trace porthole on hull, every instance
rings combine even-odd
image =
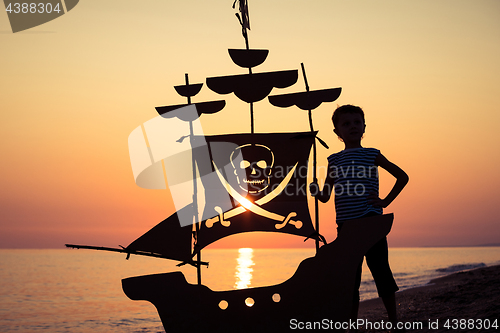
[[[219,305],[219,308],[223,310],[227,309],[228,305],[228,302],[224,300],[221,300],[218,305]]]
[[[252,298],[248,297],[245,301],[245,303],[248,307],[252,307],[255,303],[255,302]]]

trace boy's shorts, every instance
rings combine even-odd
[[[368,250],[368,251],[365,255],[368,266],[374,279],[379,297],[389,296],[399,290],[399,289],[395,281],[389,265],[388,256],[388,249],[387,238],[384,237]],[[362,259],[358,267],[356,275],[354,298],[359,299],[359,289],[361,282],[362,267],[363,259]],[[342,228],[343,223],[338,223],[338,234]],[[374,216],[379,214],[368,214],[362,217]],[[349,223],[347,220],[345,223]]]

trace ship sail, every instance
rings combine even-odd
[[[191,261],[191,238],[192,228],[187,226],[181,227],[179,220],[179,215],[188,214],[192,214],[192,206],[189,205],[168,217],[129,245],[124,249],[129,252],[137,254],[146,253],[156,254],[164,258],[186,262]]]
[[[317,133],[311,132],[302,133],[279,133],[233,134],[204,137],[209,146],[211,161],[197,161],[201,175],[210,173],[211,177],[203,177],[206,200],[196,251],[224,237],[239,233],[257,231],[287,233],[307,237],[314,233],[307,202],[307,166],[309,154]],[[229,193],[230,201],[226,200]]]
[[[203,133],[198,119],[201,113],[214,113],[213,108],[207,109],[208,103],[204,103],[202,107],[197,108],[195,104],[185,106],[181,105],[176,107],[161,107],[161,115],[151,119],[132,131],[129,137],[129,149],[131,165],[136,183],[143,188],[158,189],[164,189],[168,187],[171,192],[176,212],[171,215],[126,247],[125,250],[134,253],[152,253],[167,258],[190,263],[192,256],[192,230],[194,213],[192,189],[193,185],[192,171],[193,147],[191,140],[184,140],[190,137],[192,132]],[[224,102],[215,102],[220,108],[224,107]]]
[[[202,216],[194,253],[224,237],[239,233],[256,231],[286,233],[306,237],[311,236],[314,232],[307,201],[307,165],[311,148],[316,136],[316,132],[301,132],[297,133],[281,133],[233,134],[210,136],[195,136],[194,141],[206,141],[209,151],[194,149],[193,155],[199,171],[204,201],[199,205],[202,209]],[[191,216],[195,212],[192,205],[188,205],[166,219],[125,248],[132,251],[153,252],[174,259],[188,261],[191,256],[191,226],[181,226],[182,216]]]

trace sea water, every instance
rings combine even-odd
[[[153,305],[144,301],[133,301],[127,298],[121,288],[121,279],[127,277],[181,270],[190,283],[196,283],[196,270],[188,265],[178,268],[174,262],[153,258],[133,256],[128,261],[123,254],[84,250],[62,250],[0,250],[0,332],[164,332],[161,322]],[[302,260],[314,255],[314,249],[208,249],[203,251],[203,259],[211,264],[202,270],[202,283],[214,290],[226,290],[271,285],[283,282],[291,277]],[[458,271],[485,266],[500,264],[500,247],[457,248],[391,248],[389,253],[391,266],[397,282],[402,290],[426,284],[432,279]],[[360,298],[365,299],[377,297],[375,287],[368,269],[364,265]]]

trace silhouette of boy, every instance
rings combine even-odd
[[[334,131],[345,145],[345,149],[328,157],[328,171],[323,190],[319,191],[318,183],[311,183],[310,188],[311,194],[324,203],[328,201],[333,190],[335,197],[336,221],[338,225],[338,233],[342,231],[342,226],[351,219],[359,218],[382,214],[382,209],[386,207],[398,196],[409,180],[408,176],[401,168],[387,160],[376,148],[363,148],[360,143],[366,128],[363,110],[359,107],[351,105],[345,105],[337,108],[333,114],[332,119]],[[399,289],[393,277],[388,261],[388,250],[387,239],[385,236],[366,253],[367,264],[375,281],[378,293],[382,299],[390,320],[395,328],[397,320],[395,292]],[[379,196],[378,166],[384,169],[396,178],[396,182],[389,194],[383,200]],[[358,266],[351,319],[356,321],[359,307],[359,289],[361,280],[362,260]]]

